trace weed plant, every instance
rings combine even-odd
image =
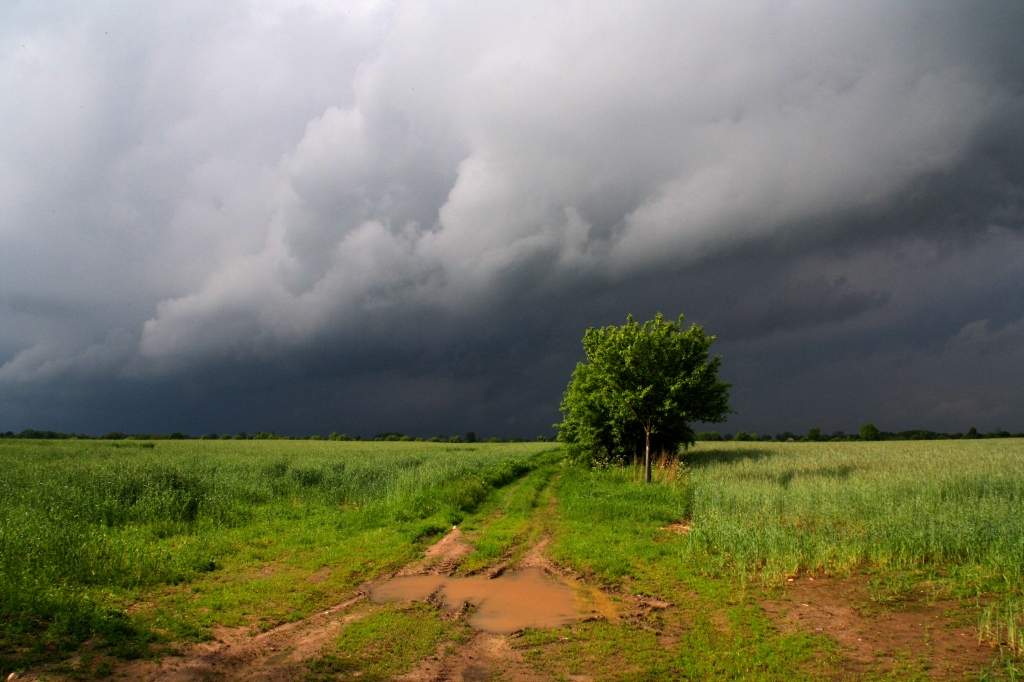
[[[994,646],[1004,647],[1009,654],[1016,657],[1024,656],[1024,600],[1018,594],[996,601],[985,608],[982,613],[978,632],[979,642],[986,642]]]

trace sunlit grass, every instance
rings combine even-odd
[[[175,638],[202,636],[204,627],[254,622],[264,627],[305,615],[359,583],[411,559],[424,539],[458,523],[494,490],[534,468],[533,456],[557,446],[540,444],[462,445],[453,444],[255,441],[163,441],[155,443],[76,441],[5,441],[0,444],[0,615],[0,663],[17,652],[18,660],[29,660],[97,636],[145,652],[144,644],[160,633]],[[304,579],[327,566],[323,579]]]
[[[328,647],[326,654],[307,663],[309,673],[304,678],[313,682],[353,678],[369,680],[388,680],[399,674],[409,671],[418,661],[435,653],[439,644],[446,642],[461,643],[470,636],[469,628],[462,623],[439,619],[436,607],[415,604],[390,604],[351,624],[343,630],[334,647]]]
[[[1024,440],[1008,439],[995,441],[787,444],[702,444],[687,456],[692,487],[691,526],[682,558],[699,559],[720,567],[755,571],[774,580],[801,570],[847,572],[860,568],[893,570],[942,569],[957,572],[963,586],[978,587],[978,580],[997,580],[1005,586],[1021,586],[1024,561]]]
[[[661,624],[679,642],[671,650],[622,624],[593,624],[526,636],[530,660],[575,672],[596,665],[637,675],[739,676],[752,679],[807,678],[830,674],[840,654],[822,638],[778,632],[758,603],[796,572],[869,573],[870,597],[882,608],[898,608],[901,599],[925,582],[981,619],[980,638],[1019,657],[1024,560],[1024,440],[860,443],[702,443],[677,462],[655,469],[655,484],[646,485],[635,467],[592,470],[564,465],[556,444],[456,444],[256,441],[161,441],[152,446],[133,442],[0,441],[0,666],[16,667],[74,649],[87,639],[107,644],[117,656],[149,655],[148,643],[203,638],[213,625],[271,628],[352,596],[355,586],[412,561],[437,536],[458,523],[475,550],[459,568],[464,573],[517,557],[546,536],[550,558],[613,590],[659,597],[677,605]],[[329,676],[349,667],[371,676],[407,669],[414,658],[452,635],[430,609],[390,610],[353,630],[334,656],[309,674]],[[381,646],[396,648],[393,664],[375,667],[359,658]],[[395,627],[426,627],[422,640],[394,640]],[[636,636],[644,644],[617,663],[615,652]]]

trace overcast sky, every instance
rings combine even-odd
[[[548,434],[587,327],[682,313],[713,334],[737,412],[721,431],[854,430],[869,420],[884,430],[1024,428],[1024,4],[999,2],[597,2],[265,2],[5,2],[0,10],[0,430],[330,433],[459,433],[527,437]]]

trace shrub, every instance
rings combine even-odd
[[[868,441],[876,441],[880,439],[880,430],[871,423],[868,423],[861,426],[859,435],[861,440]]]

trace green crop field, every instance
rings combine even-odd
[[[116,674],[125,661],[177,655],[223,628],[249,627],[253,634],[304,619],[354,596],[362,585],[422,557],[424,549],[457,523],[474,550],[457,569],[464,574],[519,559],[544,538],[546,557],[626,604],[642,596],[672,603],[668,609],[635,610],[617,622],[598,620],[552,630],[530,630],[508,639],[517,664],[557,680],[584,673],[594,679],[926,679],[943,670],[917,650],[893,645],[865,663],[827,629],[787,626],[774,608],[813,577],[861,590],[842,604],[875,628],[941,605],[941,627],[971,631],[972,679],[1018,679],[1024,645],[1024,440],[996,440],[864,443],[701,443],[644,485],[636,469],[586,470],[565,465],[557,444],[459,444],[298,441],[0,441],[0,670],[63,678]],[[389,679],[432,657],[457,656],[475,637],[460,619],[443,618],[432,605],[369,606],[364,600],[351,607],[352,620],[302,668],[307,679]]]

